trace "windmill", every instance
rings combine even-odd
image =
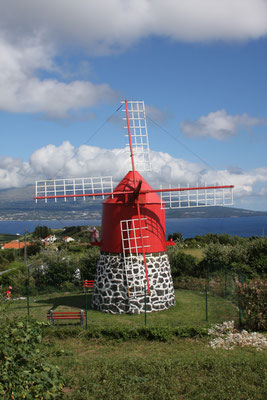
[[[77,199],[96,198],[100,197],[104,198],[102,217],[102,238],[100,242],[94,243],[100,246],[101,253],[97,266],[92,302],[92,306],[100,311],[112,313],[135,313],[164,310],[175,304],[175,299],[170,267],[165,247],[174,243],[166,242],[165,209],[172,208],[198,207],[220,205],[233,205],[233,185],[221,186],[184,187],[152,189],[138,171],[150,171],[151,167],[144,101],[125,101],[124,118],[127,134],[132,168],[113,190],[112,176],[100,177],[46,180],[36,182],[36,189],[35,200],[49,201],[50,199],[66,201],[70,198]]]

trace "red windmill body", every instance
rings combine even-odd
[[[149,148],[146,124],[144,102],[129,102],[125,101],[125,109],[132,168],[113,191],[111,177],[62,179],[36,182],[36,201],[40,199],[55,199],[80,198],[104,196],[109,196],[103,203],[102,224],[102,240],[98,243],[101,253],[96,272],[93,299],[93,306],[101,311],[113,313],[137,313],[145,311],[145,302],[147,311],[153,311],[164,310],[175,303],[174,291],[169,262],[166,252],[166,246],[173,243],[166,242],[165,213],[165,208],[178,208],[233,204],[233,185],[223,186],[210,186],[187,188],[152,189],[136,169],[145,171],[150,170]]]
[[[101,251],[116,253],[123,253],[123,247],[121,229],[121,221],[131,220],[139,218],[136,202],[137,194],[137,184],[134,183],[133,174],[131,170],[123,179],[115,189],[114,192],[123,192],[123,195],[115,195],[111,196],[103,202],[102,221],[102,236]],[[149,239],[145,240],[145,253],[158,252],[166,251],[165,210],[161,208],[161,198],[155,193],[138,194],[141,218],[146,219],[147,230],[149,231]],[[137,182],[142,182],[142,191],[151,191],[153,190],[137,171],[136,174]],[[140,244],[141,238],[137,241]]]

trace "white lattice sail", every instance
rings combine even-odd
[[[141,171],[151,171],[150,153],[148,136],[147,129],[144,101],[127,101],[128,109],[128,115],[132,141],[132,145],[134,156],[136,170]],[[124,128],[128,130],[127,120],[127,116],[122,120],[126,121]],[[125,146],[129,147],[129,141],[127,141]],[[128,138],[128,134],[124,136]],[[121,110],[126,112],[126,109]]]
[[[161,201],[161,208],[168,209],[188,208],[193,207],[218,206],[224,206],[233,205],[233,186],[211,186],[199,187],[197,186],[193,188],[188,187],[186,188],[182,188],[178,186],[177,190],[172,191],[171,187],[160,193]]]
[[[136,295],[143,295],[146,285],[145,271],[144,260],[142,253],[143,249],[141,238],[141,230],[143,231],[147,229],[146,223],[146,218],[137,219],[123,220],[120,221],[124,266],[127,283],[129,294]],[[149,236],[142,234],[143,240],[149,238]],[[145,249],[151,246],[144,244]],[[138,286],[135,285],[135,281],[139,281]],[[137,275],[134,271],[136,265]]]
[[[104,177],[75,178],[64,179],[46,180],[36,181],[35,188],[35,198],[36,202],[39,200],[45,200],[45,203],[52,198],[55,202],[59,199],[63,199],[65,201],[69,198],[73,198],[74,202],[78,198],[82,198],[85,200],[86,197],[96,198],[96,194],[100,195],[104,199],[105,194],[113,192],[113,184],[111,175]]]

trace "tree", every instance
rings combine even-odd
[[[215,272],[229,267],[229,249],[224,246],[217,244],[211,244],[205,251],[205,255],[203,260],[201,261],[200,265],[203,272],[206,271],[206,273]]]
[[[40,226],[38,225],[35,229],[33,233],[33,237],[36,238],[41,239],[39,238],[44,238],[50,235],[52,231],[51,230],[51,229],[46,226]]]
[[[267,273],[267,239],[265,238],[258,238],[249,244],[248,251],[248,263],[251,269],[255,274],[260,275],[266,275]]]
[[[168,235],[168,240],[172,239],[173,241],[178,242],[182,242],[183,240],[183,238],[182,233],[178,232],[174,232],[174,233]]]
[[[197,274],[197,266],[198,262],[196,258],[190,254],[186,254],[180,251],[175,248],[172,248],[168,250],[168,255],[171,267],[171,271],[173,278],[175,278],[181,276],[196,276]]]
[[[79,263],[79,267],[81,274],[82,280],[87,279],[94,279],[96,271],[96,266],[100,255],[99,248],[95,246],[92,246],[91,250],[90,248],[87,254],[85,254],[80,258]]]

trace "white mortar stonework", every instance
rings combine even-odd
[[[105,312],[114,314],[131,313],[141,313],[145,312],[145,303],[147,312],[159,311],[167,309],[175,304],[175,297],[169,262],[167,254],[163,253],[147,254],[146,257],[150,289],[150,295],[145,294],[145,288],[147,293],[145,268],[142,260],[142,256],[134,256],[125,262],[123,256],[109,253],[102,253],[97,266],[92,303],[93,308]]]

